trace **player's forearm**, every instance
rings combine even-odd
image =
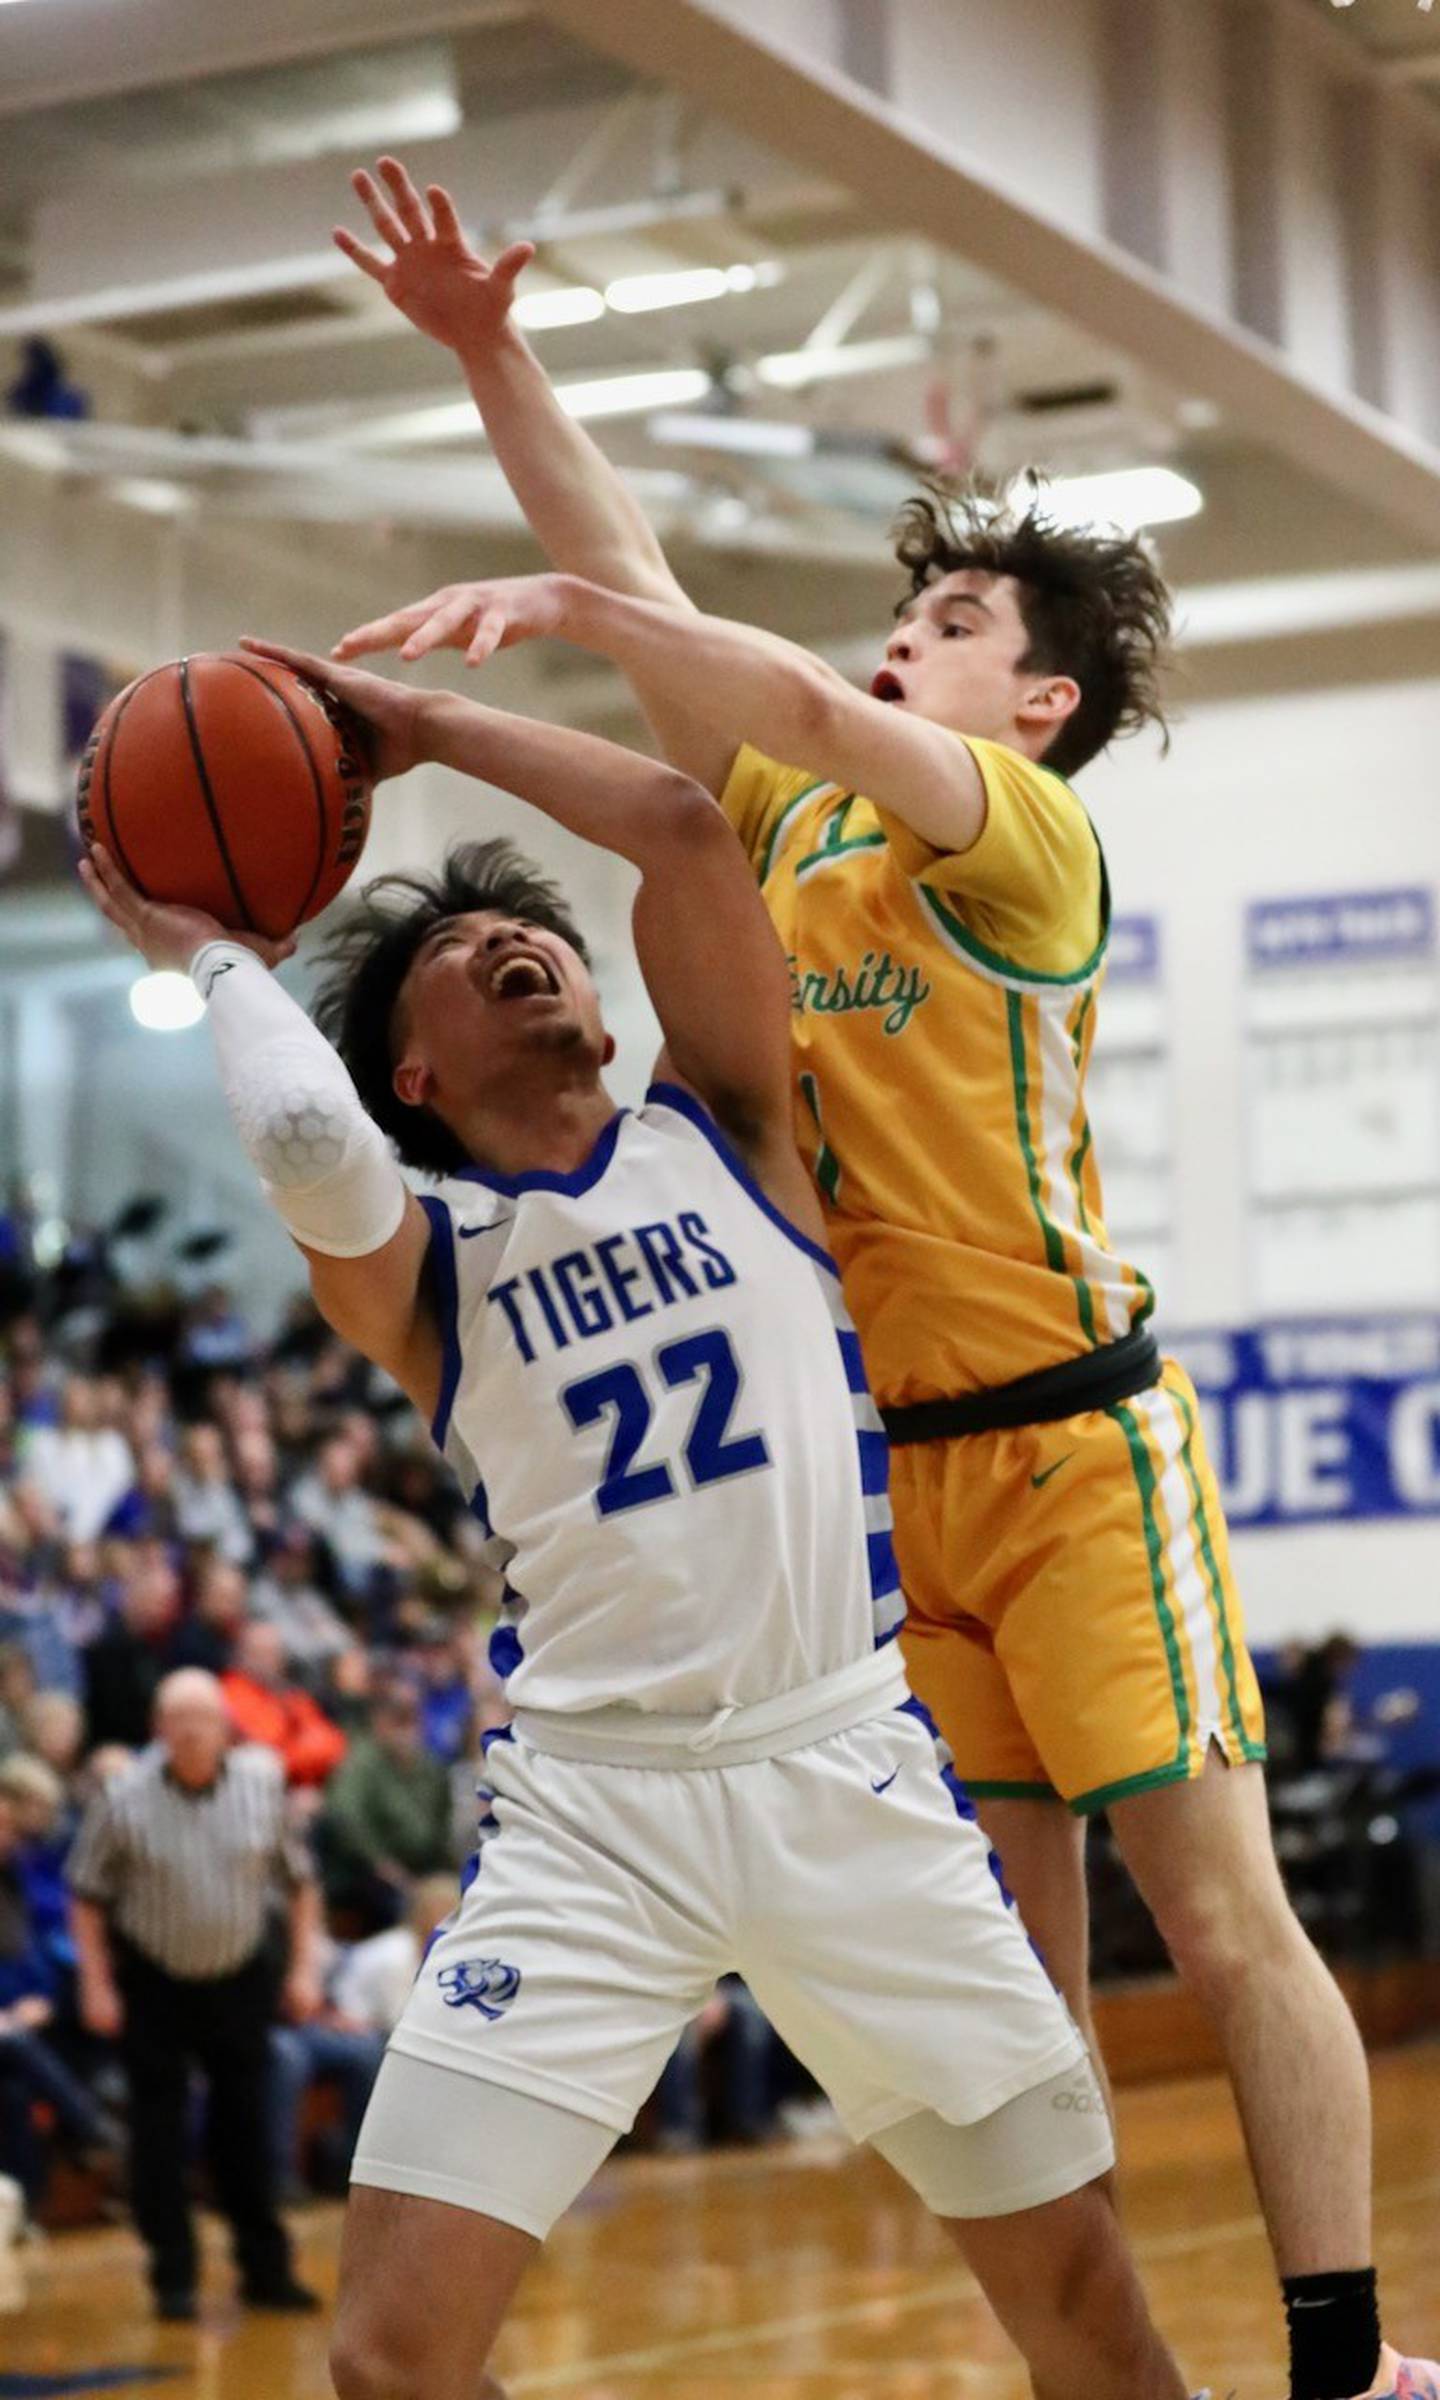
[[[704,735],[744,740],[792,766],[867,796],[939,850],[964,851],[976,841],[986,819],[984,778],[965,744],[942,727],[903,716],[855,690],[841,675],[794,643],[747,626],[605,591],[574,577],[558,577],[558,633],[578,646],[610,659],[644,692],[657,695],[677,720],[683,715]]]
[[[260,962],[232,941],[203,944],[191,961],[191,973],[205,1003],[222,1091],[237,1134],[273,1206],[292,1235],[304,1248],[338,1260],[367,1259],[395,1236],[406,1208],[406,1186],[383,1135],[365,1112],[347,1068],[315,1024]]]
[[[797,645],[768,632],[691,611],[682,616],[646,600],[606,591],[585,580],[563,578],[560,637],[611,661],[633,681],[657,693],[713,733],[748,740],[775,757],[845,779],[838,752],[843,745],[832,724],[834,698],[850,689],[832,669]],[[830,743],[834,757],[817,756],[817,746]]]
[[[587,577],[609,588],[689,607],[655,534],[619,472],[585,430],[562,409],[545,371],[514,325],[458,356],[496,457],[537,539],[557,569]]]
[[[708,792],[681,771],[601,738],[499,711],[445,693],[425,700],[421,736],[428,757],[521,798],[584,839],[622,855],[642,870],[687,837],[697,820],[725,825]]]

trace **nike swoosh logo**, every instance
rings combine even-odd
[[[1072,1459],[1075,1454],[1069,1453],[1040,1473],[1030,1476],[1031,1489],[1040,1489]]]
[[[475,1238],[493,1230],[493,1226],[489,1224],[460,1226],[456,1229],[460,1240]]]
[[[887,1777],[881,1781],[872,1780],[871,1791],[878,1795],[887,1791],[897,1778],[899,1770],[897,1768]]]

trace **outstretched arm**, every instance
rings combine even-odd
[[[987,802],[983,775],[962,736],[864,694],[797,645],[741,624],[619,595],[573,577],[553,575],[468,586],[471,630],[467,659],[477,665],[498,648],[550,634],[611,660],[638,686],[662,692],[698,726],[717,733],[739,721],[747,728],[747,738],[769,754],[872,799],[940,852],[963,853],[977,841],[986,824]],[[405,644],[405,654],[417,656],[438,643],[421,635]]]
[[[428,186],[423,197],[398,159],[381,158],[378,181],[361,169],[350,178],[383,248],[363,244],[345,227],[334,228],[334,242],[420,331],[455,352],[499,462],[535,534],[555,565],[622,590],[683,606],[689,605],[649,524],[616,469],[580,425],[567,416],[511,313],[518,278],[535,254],[529,242],[513,243],[490,266],[467,239],[451,196],[441,185]]]
[[[676,1076],[694,1089],[768,1174],[774,1169],[792,1206],[798,1186],[809,1194],[789,1129],[789,972],[743,850],[710,794],[680,771],[596,737],[502,712],[448,694],[404,691],[380,678],[270,645],[245,645],[329,686],[343,706],[366,722],[389,721],[398,703],[410,709],[412,753],[512,792],[573,832],[629,860],[642,875],[633,917],[637,954]]]
[[[421,332],[455,352],[498,462],[551,564],[610,588],[685,610],[692,606],[668,564],[658,538],[618,470],[580,424],[565,412],[543,368],[513,319],[512,308],[518,278],[535,254],[531,243],[512,244],[490,266],[467,238],[450,193],[434,184],[422,196],[399,160],[381,158],[377,180],[361,169],[351,179],[382,247],[362,243],[344,226],[333,230],[337,245]],[[742,737],[733,733],[696,740],[693,719],[675,711],[664,693],[637,686],[637,695],[667,756],[713,788],[722,781]],[[431,614],[460,599],[464,585],[429,596]]]
[[[988,801],[979,767],[962,738],[938,724],[908,714],[860,692],[801,648],[727,620],[675,612],[561,577],[560,633],[576,645],[612,660],[627,676],[684,699],[698,722],[715,727],[738,716],[759,748],[874,800],[940,851],[959,853],[971,848],[984,828]]]

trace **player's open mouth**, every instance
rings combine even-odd
[[[548,963],[535,953],[512,953],[501,961],[488,978],[488,997],[497,1002],[559,996],[559,978]]]
[[[883,668],[875,674],[870,687],[871,696],[883,702],[890,703],[903,702],[906,696],[903,685],[897,675],[889,668]]]

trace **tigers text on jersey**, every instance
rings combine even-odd
[[[987,786],[987,823],[971,851],[947,858],[868,800],[742,749],[722,799],[753,861],[791,965],[797,1137],[825,1202],[828,1230],[881,1404],[898,1405],[998,1386],[1124,1336],[1152,1307],[1149,1284],[1109,1247],[1084,1094],[1107,931],[1108,904],[1100,849],[1081,804],[1057,776],[993,742],[968,744]]]
[[[578,1172],[499,1177],[473,1170],[428,1200],[435,1284],[446,1334],[445,1381],[433,1429],[486,1528],[510,1590],[490,1654],[517,1708],[566,1714],[620,1707],[693,1719],[764,1704],[870,1661],[904,1615],[890,1539],[886,1446],[832,1261],[768,1203],[698,1101],[675,1085],[655,1085],[640,1113],[617,1113]]]

